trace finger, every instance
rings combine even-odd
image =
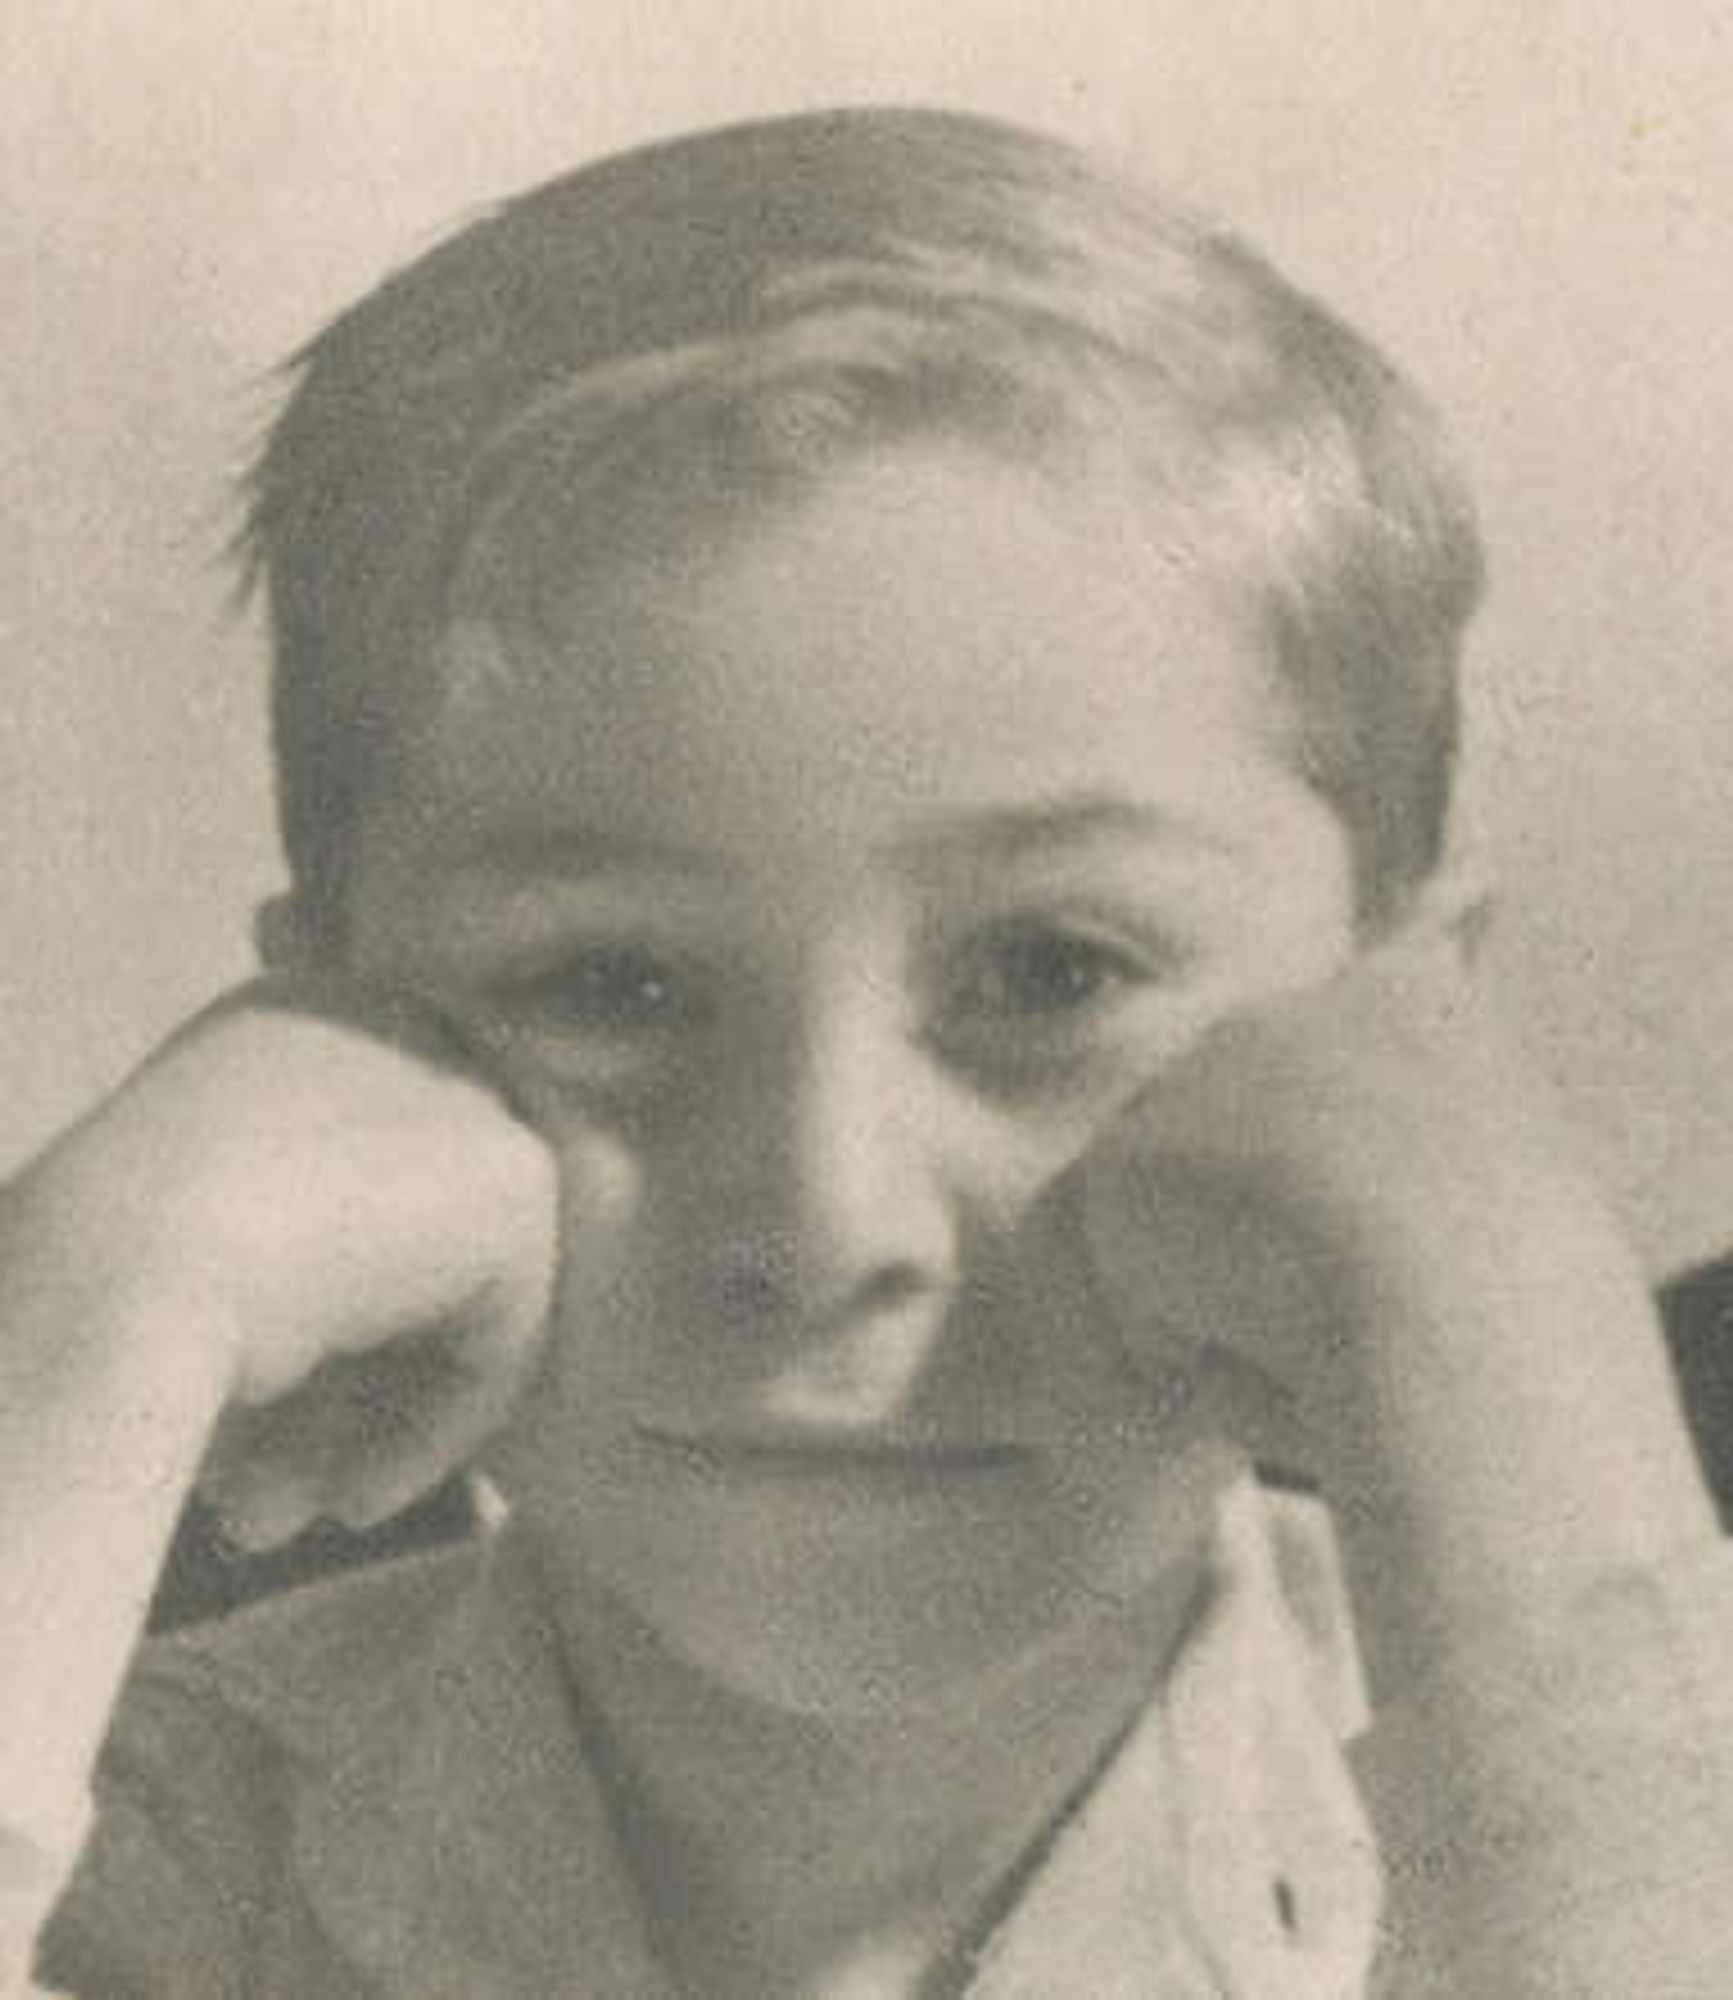
[[[332,1511],[351,1526],[369,1526],[406,1506],[455,1470],[471,1463],[510,1422],[525,1398],[532,1395],[548,1349],[547,1324],[555,1275],[553,1267],[525,1264],[504,1273],[473,1303],[451,1353],[459,1372],[451,1394],[427,1396],[414,1406],[415,1422],[394,1439],[374,1438],[371,1450],[347,1453],[333,1490]],[[583,1143],[569,1145],[563,1163],[570,1221],[564,1255],[598,1272],[622,1235],[624,1222],[636,1199],[637,1175],[626,1151],[596,1134]]]
[[[352,1375],[340,1383],[328,1379],[287,1399],[284,1406],[252,1416],[200,1478],[200,1488],[238,1544],[252,1549],[275,1546],[320,1519],[334,1519],[354,1528],[365,1528],[400,1512],[469,1462],[501,1421],[505,1399],[485,1383],[471,1382],[431,1392],[425,1386],[384,1392],[379,1383],[363,1389]]]
[[[449,1394],[430,1394],[413,1405],[414,1421],[393,1438],[374,1437],[368,1450],[347,1452],[332,1488],[331,1511],[351,1526],[367,1527],[402,1509],[456,1469],[469,1465],[510,1422],[525,1398],[534,1394],[540,1364],[545,1360],[553,1269],[526,1265],[502,1274],[473,1305],[450,1353],[458,1369]],[[636,1195],[636,1175],[623,1149],[596,1136],[569,1149],[565,1162],[572,1224],[566,1251],[593,1272],[601,1266]]]
[[[261,1011],[294,1015],[354,1028],[372,1040],[401,1051],[429,1067],[490,1083],[503,1098],[498,1081],[464,1030],[457,1010],[434,995],[349,974],[271,974],[240,990],[229,1003]]]
[[[260,1404],[231,1406],[219,1425],[201,1477],[201,1490],[224,1509],[248,1512],[257,1493],[293,1492],[297,1503],[344,1519],[379,1518],[402,1507],[464,1465],[508,1417],[527,1379],[547,1309],[549,1277],[540,1267],[501,1274],[470,1301],[462,1315],[379,1346],[328,1356],[297,1386]]]
[[[316,1524],[325,1514],[317,1493],[307,1484],[288,1478],[267,1478],[256,1475],[218,1499],[204,1495],[217,1513],[224,1541],[244,1554],[264,1554],[288,1544]]]

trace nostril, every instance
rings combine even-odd
[[[853,1303],[857,1309],[867,1313],[890,1311],[909,1303],[926,1289],[926,1283],[916,1266],[907,1262],[888,1265],[875,1270],[861,1287]]]
[[[791,1245],[768,1239],[749,1244],[732,1245],[725,1256],[718,1278],[720,1308],[725,1320],[731,1322],[751,1321],[787,1311],[795,1301],[798,1288],[796,1262]]]
[[[893,1261],[874,1268],[853,1285],[828,1298],[805,1297],[800,1267],[793,1245],[773,1238],[730,1246],[716,1277],[719,1307],[724,1323],[741,1326],[790,1317],[816,1323],[892,1312],[914,1301],[929,1288],[928,1281],[913,1261]]]

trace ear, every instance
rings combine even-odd
[[[271,975],[303,976],[316,969],[321,960],[317,930],[303,901],[288,891],[265,899],[256,908],[253,921],[255,949],[262,970]]]

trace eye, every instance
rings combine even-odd
[[[1020,913],[992,923],[968,935],[948,957],[929,1031],[934,1049],[987,1089],[1018,1094],[1073,1088],[1095,1075],[1120,1074],[1127,1065],[1146,1064],[1173,1041],[1195,999],[1192,946],[1141,929],[1134,935],[1059,916]]]
[[[497,1028],[551,1075],[601,1089],[645,1085],[668,1072],[683,1052],[710,1026],[716,1009],[710,984],[701,972],[652,947],[628,941],[602,941],[567,952],[546,968],[510,978],[494,987],[491,998]]]
[[[1046,921],[1021,918],[993,927],[972,943],[946,996],[946,1012],[954,1017],[1006,1023],[1057,1022],[1095,1008],[1130,986],[1148,983],[1155,968],[1133,951]]]
[[[551,997],[572,1020],[606,1031],[631,1032],[694,1024],[707,1010],[693,982],[667,959],[643,946],[621,945],[588,948],[561,966],[554,977]]]

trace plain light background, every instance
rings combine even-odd
[[[0,1173],[116,1076],[183,1012],[247,969],[249,905],[278,879],[263,749],[259,634],[228,608],[229,486],[270,407],[270,367],[347,299],[479,204],[603,149],[702,122],[820,102],[909,97],[996,109],[1130,150],[1175,191],[1220,212],[1384,342],[1444,408],[1481,492],[1496,584],[1473,654],[1476,747],[1468,823],[1505,887],[1491,970],[1538,1059],[1559,1078],[1643,1246],[1659,1268],[1733,1240],[1733,126],[1733,9],[1711,0],[1171,0],[419,0],[0,0]]]

